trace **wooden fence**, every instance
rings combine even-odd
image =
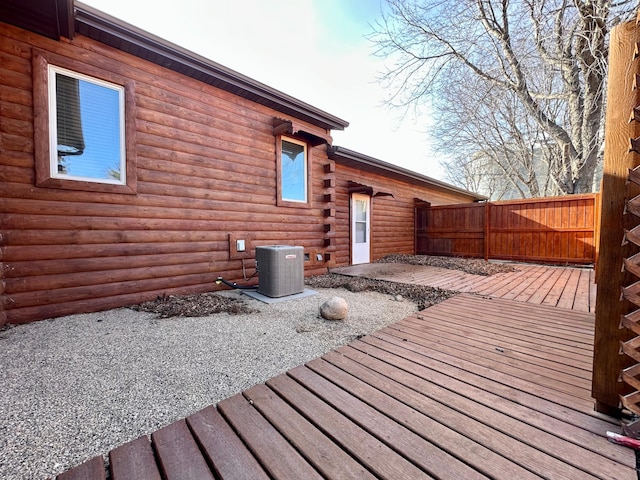
[[[430,207],[418,207],[416,215],[416,254],[459,256],[531,262],[595,264],[597,253],[597,220],[600,203],[598,193],[557,197]]]

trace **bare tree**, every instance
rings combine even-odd
[[[533,197],[554,195],[559,192],[553,180],[555,173],[553,161],[560,156],[556,146],[535,121],[528,116],[521,115],[522,107],[517,97],[510,92],[472,76],[466,83],[452,83],[438,98],[434,115],[435,119],[433,130],[436,148],[448,158],[442,164],[447,181],[486,195],[493,199]],[[476,181],[468,182],[470,172],[479,177]]]
[[[491,159],[479,152],[468,158],[456,157],[452,158],[445,162],[442,162],[442,167],[446,180],[450,183],[465,189],[485,195],[492,200],[499,200],[508,198],[511,190],[510,184],[506,183],[502,174],[496,170],[495,166]]]
[[[565,194],[591,192],[600,158],[607,59],[607,37],[612,22],[629,17],[639,7],[637,0],[558,0],[387,0],[389,9],[372,37],[379,47],[379,53],[395,61],[384,78],[395,93],[390,104],[409,106],[436,99],[450,91],[453,85],[467,85],[467,101],[484,107],[482,115],[456,115],[460,131],[466,128],[481,136],[481,131],[496,130],[486,136],[504,136],[502,147],[486,139],[485,148],[507,177],[516,176],[511,183],[526,185],[526,196],[536,196],[547,190]],[[537,161],[547,165],[549,174],[540,184],[535,166]],[[491,91],[494,95],[477,94]],[[505,124],[516,128],[504,129]],[[456,106],[464,110],[460,101]],[[466,123],[475,123],[472,129]]]

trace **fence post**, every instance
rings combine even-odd
[[[490,256],[490,207],[491,203],[489,201],[485,201],[485,214],[484,237],[484,257],[485,261],[488,261]]]
[[[621,370],[625,365],[625,359],[619,354],[620,342],[628,337],[628,332],[619,328],[621,316],[631,311],[631,304],[627,301],[621,301],[621,288],[634,280],[632,275],[620,270],[624,259],[636,251],[631,244],[624,245],[624,230],[631,228],[629,215],[624,215],[626,200],[637,194],[637,188],[627,182],[629,171],[638,165],[638,156],[630,150],[630,139],[638,137],[640,126],[637,122],[629,122],[630,115],[638,104],[639,91],[634,88],[636,74],[640,71],[639,65],[634,53],[636,44],[640,39],[640,31],[633,21],[616,26],[611,33],[605,135],[605,149],[602,188],[600,243],[597,273],[597,299],[595,321],[594,356],[592,383],[592,395],[596,402],[596,411],[612,414],[619,412],[620,395],[622,388],[619,378]]]
[[[600,249],[600,234],[601,222],[602,200],[602,182],[601,180],[599,192],[595,194],[594,201],[594,238],[593,236],[594,248],[593,258],[594,266],[594,272],[597,278],[598,265],[598,261]]]

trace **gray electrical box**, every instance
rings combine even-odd
[[[256,292],[269,297],[281,297],[301,293],[304,291],[304,251],[303,247],[282,245],[272,245],[270,246],[260,246],[256,247],[256,257],[257,269],[259,273],[259,286]]]

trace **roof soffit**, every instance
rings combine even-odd
[[[382,175],[402,181],[429,187],[435,189],[469,197],[474,201],[487,200],[485,196],[477,194],[418,173],[383,161],[339,146],[328,146],[328,157],[336,162],[344,165]]]
[[[58,41],[61,37],[72,38],[74,34],[73,5],[73,0],[1,0],[0,5],[0,21],[7,23]]]

